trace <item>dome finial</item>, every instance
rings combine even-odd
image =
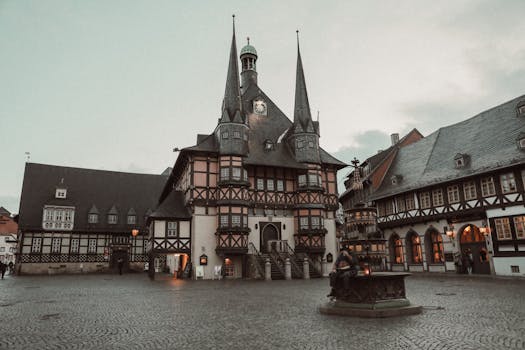
[[[247,45],[251,44],[250,43],[250,39],[251,38],[247,37]]]

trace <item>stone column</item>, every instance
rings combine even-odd
[[[323,257],[322,260],[322,276],[324,277],[328,277],[329,275],[329,263],[325,260],[327,259]]]
[[[291,263],[289,258],[286,258],[285,263],[285,279],[287,280],[291,280],[292,278],[291,267]]]
[[[309,267],[309,263],[307,258],[304,258],[303,265],[303,278],[306,279],[310,279]]]
[[[272,280],[271,275],[271,264],[269,259],[266,259],[265,266],[265,279],[266,281],[270,281]]]

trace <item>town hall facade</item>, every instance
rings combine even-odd
[[[288,118],[258,86],[256,66],[258,55],[254,47],[249,44],[243,47],[238,58],[234,28],[231,45],[224,97],[215,129],[209,135],[197,135],[196,145],[181,150],[172,170],[163,175],[146,175],[52,166],[27,163],[20,208],[21,244],[19,250],[19,273],[102,271],[114,267],[116,259],[123,258],[128,268],[142,268],[146,264],[151,272],[168,271],[177,275],[194,276],[206,279],[218,277],[242,278],[262,276],[265,261],[270,261],[273,269],[272,277],[283,277],[282,265],[285,259],[290,259],[294,276],[301,277],[303,261],[308,263],[312,273],[325,274],[327,263],[337,254],[336,229],[336,212],[338,208],[337,171],[347,165],[330,155],[319,146],[320,131],[319,122],[312,120],[298,43],[295,101],[293,121]]]

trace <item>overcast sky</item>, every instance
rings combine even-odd
[[[525,93],[525,1],[266,1],[48,1],[0,0],[0,147],[2,154],[0,177],[0,205],[17,213],[27,151],[32,162],[88,168],[150,173],[160,173],[174,162],[176,155],[171,149],[194,145],[197,133],[212,133],[220,114],[231,36],[231,14],[235,13],[239,52],[249,36],[259,55],[257,65],[260,86],[289,117],[293,119],[296,53],[295,29],[300,29],[301,51],[312,112],[320,111],[321,146],[347,163],[355,156],[363,159],[390,145],[390,133],[404,134],[414,128],[427,135],[442,126],[457,122]]]

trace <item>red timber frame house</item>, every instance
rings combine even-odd
[[[313,272],[321,274],[327,254],[335,255],[337,251],[335,231],[335,213],[338,208],[338,198],[336,177],[337,171],[347,165],[330,155],[319,146],[319,123],[312,120],[310,111],[301,58],[298,46],[294,117],[291,122],[257,84],[256,64],[258,56],[255,48],[248,43],[240,52],[242,70],[239,75],[238,60],[234,26],[224,97],[218,123],[211,135],[197,135],[197,144],[181,150],[159,200],[159,205],[149,218],[151,247],[150,265],[160,266],[173,255],[184,256],[185,261],[177,260],[182,268],[206,279],[220,277],[243,278],[263,275],[264,262],[268,259],[274,268],[272,278],[281,278],[284,258],[291,258],[295,276],[299,276],[302,263],[306,257]]]

